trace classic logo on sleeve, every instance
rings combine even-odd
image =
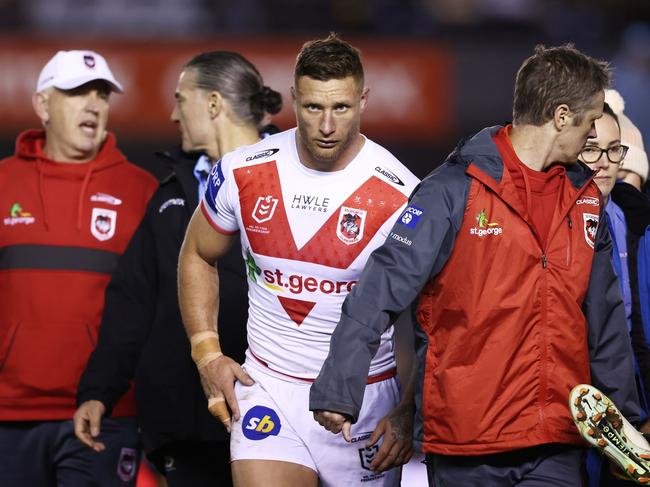
[[[375,171],[376,171],[395,184],[400,186],[404,186],[404,182],[396,175],[387,169],[383,168],[379,166],[375,166]]]
[[[105,241],[113,237],[115,233],[116,227],[117,211],[101,208],[92,208],[91,225],[91,234],[100,241]]]
[[[363,238],[363,233],[367,212],[364,210],[342,206],[340,211],[339,220],[337,226],[337,236],[344,244],[351,245],[357,243]]]
[[[246,162],[248,162],[259,159],[264,158],[268,158],[280,151],[276,148],[272,148],[255,153],[252,155],[245,158]]]
[[[594,214],[587,213],[583,213],[583,220],[584,224],[583,227],[585,240],[590,247],[594,248],[596,236],[599,220],[599,216]]]
[[[411,229],[415,228],[420,218],[424,213],[423,209],[413,206],[408,206],[403,212],[398,219],[398,223],[399,223]]]
[[[272,435],[277,436],[281,428],[281,422],[276,412],[268,407],[258,405],[251,408],[245,415],[242,422],[242,429],[244,436],[250,440],[257,441],[262,440]]]

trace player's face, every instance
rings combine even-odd
[[[620,146],[620,131],[618,125],[613,117],[608,114],[604,114],[602,118],[595,121],[596,137],[587,141],[586,147],[592,147],[602,149],[607,149]],[[601,192],[604,196],[608,196],[615,185],[619,165],[609,161],[606,153],[601,153],[600,158],[594,163],[587,163],[592,170],[597,171],[596,175],[594,179]]]
[[[603,113],[604,99],[604,92],[601,91],[594,99],[593,103],[583,112],[581,120],[574,114],[572,114],[570,122],[564,129],[557,139],[560,157],[557,161],[562,162],[572,163],[576,161],[580,152],[584,146],[588,139],[594,138],[597,134],[595,126],[595,121],[601,117]],[[577,119],[579,123],[574,123]]]
[[[301,76],[292,91],[299,135],[299,152],[303,163],[310,167],[320,170],[335,170],[345,167],[356,154],[362,142],[360,134],[360,119],[367,102],[368,90],[364,88],[351,76],[341,79],[333,79],[326,81],[319,81],[307,76]]]
[[[62,90],[54,88],[44,93],[44,118],[46,134],[46,153],[55,160],[68,161],[84,161],[93,159],[99,151],[106,136],[106,129],[109,111],[109,99],[111,91],[110,85],[103,81],[95,80],[70,90]]]
[[[197,71],[192,69],[187,69],[180,74],[175,95],[175,104],[170,118],[173,122],[178,124],[182,139],[182,147],[185,152],[201,151],[206,149],[213,138],[209,108],[208,93],[196,86]]]

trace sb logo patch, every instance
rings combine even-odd
[[[244,435],[247,439],[255,441],[261,440],[273,435],[277,436],[281,428],[281,423],[277,413],[273,410],[264,406],[253,406],[245,415],[242,422]]]

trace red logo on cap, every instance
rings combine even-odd
[[[91,68],[91,69],[95,67],[95,60],[94,56],[90,55],[84,55],[84,62],[87,67]]]

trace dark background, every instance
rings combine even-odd
[[[452,54],[454,87],[451,106],[436,115],[455,121],[445,137],[425,137],[406,142],[399,137],[368,135],[388,148],[421,178],[440,163],[461,137],[475,132],[485,126],[509,121],[514,76],[523,59],[529,55],[536,44],[554,45],[569,42],[590,55],[610,61],[614,69],[614,85],[626,98],[626,113],[639,127],[646,138],[650,132],[650,102],[646,91],[650,84],[650,0],[295,0],[0,0],[0,26],[4,41],[19,44],[35,37],[46,44],[50,38],[59,44],[69,39],[73,49],[87,41],[131,40],[141,44],[205,40],[206,46],[214,45],[221,39],[268,38],[265,48],[271,51],[277,39],[306,39],[328,35],[329,30],[338,32],[342,37],[370,42],[403,39],[423,44],[443,45]],[[135,162],[151,166],[153,151],[174,145],[178,140],[168,132],[144,136],[110,125],[117,135],[120,147]],[[17,130],[0,126],[0,155],[12,153]],[[0,62],[0,70],[14,68],[6,62]],[[302,42],[295,42],[296,53]],[[36,80],[24,80],[31,85]]]

